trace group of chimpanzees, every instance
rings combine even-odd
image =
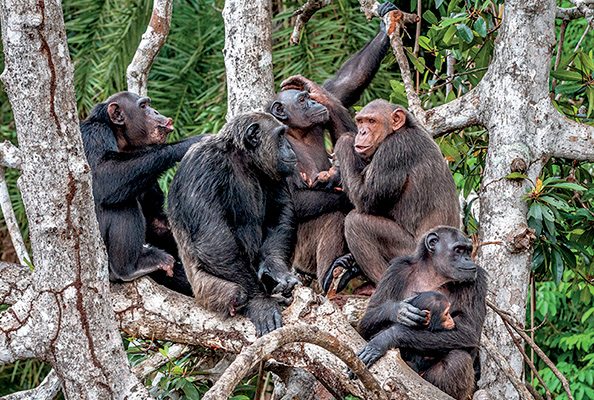
[[[167,134],[173,131],[172,120],[152,109],[149,98],[122,91],[96,106],[80,125],[86,155],[93,174],[93,189],[99,227],[108,252],[110,281],[129,281],[146,274],[170,288],[195,297],[199,304],[224,316],[247,315],[261,336],[281,326],[281,306],[290,300],[292,289],[304,278],[317,278],[323,291],[341,291],[354,276],[364,275],[376,286],[358,330],[368,342],[358,355],[369,367],[391,348],[400,348],[403,359],[424,378],[457,399],[467,399],[473,392],[480,373],[477,349],[485,315],[486,273],[471,260],[472,245],[459,230],[459,209],[454,181],[437,145],[416,119],[404,108],[375,99],[356,114],[355,124],[346,108],[354,104],[374,76],[390,44],[383,24],[377,36],[343,65],[334,78],[321,86],[299,75],[282,82],[282,90],[266,107],[266,113],[251,113],[237,116],[216,135],[202,135],[166,145]],[[159,175],[181,160],[169,191],[167,215],[163,209],[165,197],[157,182]],[[333,159],[327,156],[325,130],[336,151]],[[388,2],[379,6],[381,16],[396,8]]]

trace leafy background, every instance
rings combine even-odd
[[[527,313],[527,326],[539,326],[534,335],[537,342],[566,376],[576,400],[594,399],[594,262],[594,185],[592,181],[593,164],[553,158],[548,164],[542,177],[532,184],[524,197],[529,206],[528,224],[537,232],[532,268],[535,290],[534,319]],[[150,73],[148,91],[155,108],[174,119],[176,129],[171,140],[192,135],[217,132],[225,122],[226,106],[225,72],[223,59],[224,29],[221,13],[223,0],[175,0],[170,36]],[[503,7],[503,0],[422,0],[422,35],[419,39],[420,53],[413,57],[414,29],[404,39],[413,73],[425,107],[434,107],[466,93],[480,81],[491,61]],[[64,0],[63,6],[71,55],[75,66],[75,80],[78,110],[81,118],[85,117],[93,105],[126,88],[125,72],[150,17],[152,3],[141,0]],[[299,46],[289,46],[288,40],[292,30],[292,13],[301,3],[273,0],[273,57],[276,85],[291,74],[300,73],[319,82],[331,77],[342,63],[377,33],[378,21],[368,22],[359,11],[359,3],[353,0],[335,0],[307,24]],[[558,68],[552,64],[551,96],[557,108],[569,118],[592,125],[594,111],[594,91],[593,32],[586,32],[586,21],[582,19],[569,22]],[[488,131],[475,127],[456,132],[436,139],[449,164],[460,193],[470,200],[464,211],[466,232],[473,237],[478,229],[475,196],[479,193],[488,142]],[[220,357],[203,349],[193,349],[187,355],[163,367],[146,382],[156,398],[176,398],[198,399],[208,388],[202,363],[205,355]],[[403,105],[407,104],[398,69],[391,54],[386,57],[380,71],[358,105],[379,97]],[[36,386],[49,369],[38,361],[22,361],[15,364],[0,367],[0,395]],[[123,340],[133,365],[155,352],[168,353],[169,343],[149,342],[125,336]],[[6,95],[0,85],[0,136],[17,144],[14,122]],[[7,176],[12,202],[23,233],[27,236],[26,216],[16,185],[19,171],[7,170]],[[566,399],[559,383],[545,364],[537,360],[537,367],[556,399]],[[253,399],[255,380],[251,377],[235,390],[234,399]],[[3,224],[0,238],[1,260],[16,260]],[[451,92],[447,92],[446,57],[449,53],[456,60]],[[416,10],[417,0],[394,1],[404,11]],[[166,190],[174,173],[174,168],[161,178],[162,187]],[[570,2],[562,0],[560,6],[571,7]],[[562,23],[557,20],[557,36]],[[534,381],[538,391],[545,391]],[[0,67],[4,57],[0,52]]]

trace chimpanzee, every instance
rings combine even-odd
[[[196,137],[188,138],[176,143],[165,144],[168,134],[174,130],[171,119],[160,114],[151,107],[150,99],[128,92],[120,92],[108,98],[106,102],[97,104],[92,110],[88,118],[80,123],[80,127],[86,156],[92,171],[95,207],[102,237],[108,252],[110,281],[130,281],[143,275],[156,271],[165,273],[159,276],[163,284],[186,293],[189,287],[181,266],[174,267],[176,250],[163,209],[164,196],[157,183],[158,176],[181,160],[190,146],[202,138]]]
[[[287,298],[295,284],[300,283],[289,271],[288,263],[291,255],[294,231],[293,220],[294,212],[286,176],[294,173],[297,158],[285,136],[286,127],[268,113],[252,113],[238,116],[224,126],[220,132],[191,149],[181,162],[171,185],[168,198],[170,222],[189,281],[199,304],[224,316],[233,316],[240,310],[252,320],[260,337],[282,325],[279,306],[271,294],[279,291]]]
[[[281,84],[282,92],[278,93],[268,106],[266,110],[288,126],[287,136],[297,155],[299,172],[289,179],[294,195],[297,223],[297,240],[293,264],[295,269],[312,277],[325,275],[335,259],[346,252],[343,230],[344,218],[346,214],[352,207],[347,197],[335,187],[341,182],[337,175],[328,175],[331,165],[325,144],[324,129],[328,129],[332,145],[343,132],[354,130],[354,125],[350,116],[344,107],[350,107],[358,100],[377,72],[382,60],[389,48],[389,40],[382,22],[379,33],[367,44],[341,67],[334,78],[325,82],[322,89],[316,84],[300,76],[291,77]],[[387,12],[397,9],[392,3],[386,2],[379,6],[379,12],[382,16]],[[336,101],[330,102],[322,101],[327,95]]]
[[[435,357],[434,364],[423,371],[422,377],[456,399],[466,399],[473,391],[480,374],[478,359],[478,347],[486,312],[485,299],[487,286],[485,271],[471,260],[472,246],[466,237],[456,228],[441,226],[430,231],[420,240],[416,254],[392,260],[388,269],[378,284],[375,293],[371,296],[366,312],[359,325],[359,331],[365,339],[371,339],[358,354],[362,361],[369,367],[391,348],[404,348],[412,352],[418,352],[426,357]],[[444,294],[451,301],[450,313],[456,325],[450,330],[417,329],[426,325],[427,313],[413,306],[411,298],[415,293],[432,290]]]
[[[414,329],[426,329],[432,332],[450,330],[455,327],[455,323],[452,318],[450,312],[451,305],[447,297],[441,293],[434,291],[426,291],[418,294],[411,298],[408,303],[420,310],[427,312],[427,321],[421,326],[415,326]],[[439,360],[434,350],[428,353],[402,347],[400,349],[403,360],[416,372],[422,375],[431,367],[435,365]]]
[[[446,162],[437,145],[420,123],[403,107],[391,104],[384,100],[374,100],[358,112],[355,119],[358,127],[357,135],[348,134],[341,136],[336,145],[335,153],[339,163],[343,188],[356,208],[347,215],[345,222],[345,237],[351,253],[338,259],[324,279],[324,286],[327,291],[334,268],[353,266],[353,260],[373,283],[379,282],[391,259],[414,252],[416,243],[428,230],[441,225],[459,227],[459,203],[455,184]],[[348,282],[340,281],[338,291]]]

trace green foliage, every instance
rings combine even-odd
[[[594,305],[592,301],[594,294],[594,285],[586,283],[578,273],[568,270],[563,274],[563,280],[557,285],[552,282],[536,283],[536,299],[535,326],[546,319],[543,326],[535,331],[535,340],[547,355],[555,362],[557,367],[569,381],[572,394],[576,400],[594,399]],[[556,399],[567,399],[559,382],[550,369],[540,359],[536,365],[542,376],[545,383],[554,394]],[[535,385],[544,395],[544,390],[537,383],[535,378]]]

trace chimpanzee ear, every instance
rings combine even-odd
[[[118,125],[124,125],[125,121],[125,116],[123,111],[119,104],[115,102],[108,104],[108,114],[110,119],[113,124]]]
[[[435,232],[428,233],[425,239],[425,246],[430,253],[435,253],[437,242],[439,241],[439,237],[438,236]]]
[[[245,137],[245,140],[246,146],[253,149],[259,146],[261,141],[260,131],[260,127],[258,123],[252,123],[247,129]]]
[[[282,103],[278,101],[274,101],[270,108],[271,110],[272,115],[276,117],[278,120],[283,121],[287,120],[287,115],[285,112],[284,107]]]
[[[395,132],[399,129],[405,124],[406,120],[406,115],[404,111],[400,109],[396,109],[391,115],[390,121],[391,127],[393,132]]]

